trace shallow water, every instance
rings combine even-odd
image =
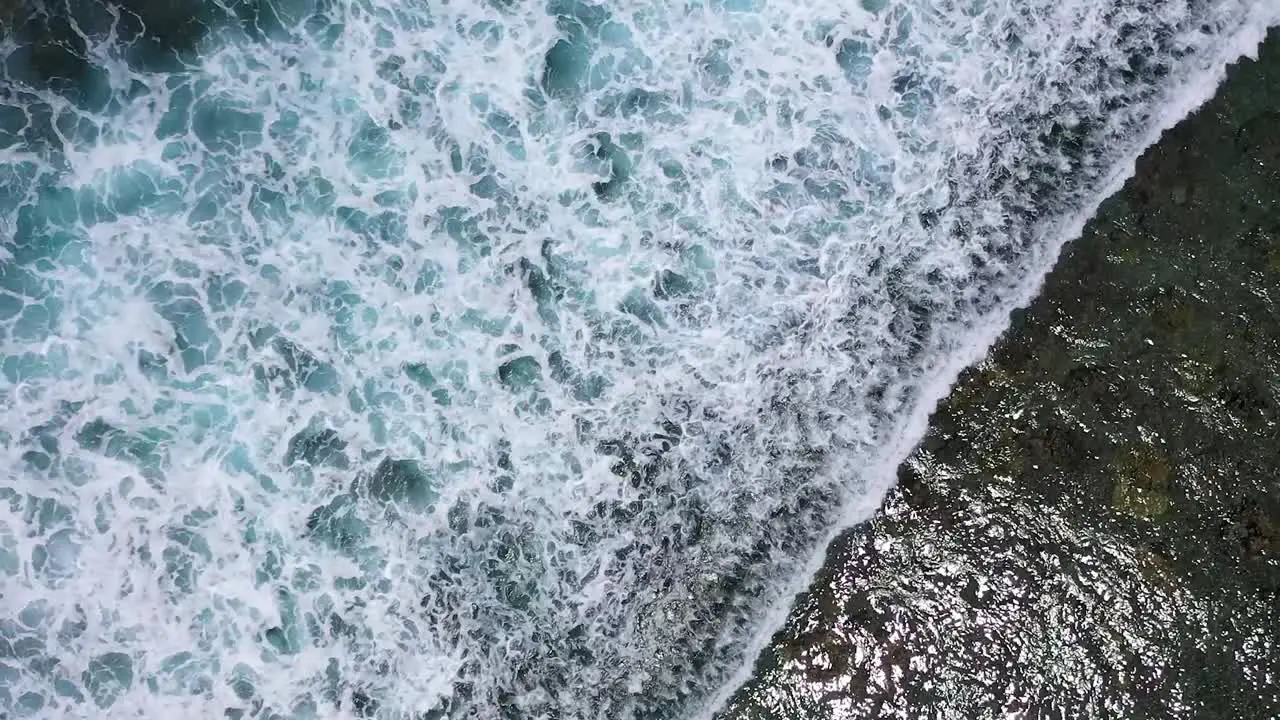
[[[238,713],[242,716],[670,717],[706,712],[733,686],[828,536],[877,504],[931,403],[975,356],[1153,134],[1210,94],[1226,62],[1251,49],[1280,10],[1249,2],[866,2],[856,5],[744,2],[600,6],[581,4],[296,2],[209,9],[198,31],[129,3],[113,15],[81,8],[61,50],[17,32],[6,40],[0,228],[0,379],[4,405],[0,565],[5,572],[1,708],[49,717]]]

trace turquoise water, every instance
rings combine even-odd
[[[0,123],[0,385],[2,432],[0,708],[17,716],[103,716],[641,718],[704,714],[741,673],[830,533],[875,505],[931,403],[1028,293],[1062,244],[1154,133],[1210,92],[1226,62],[1251,49],[1278,11],[1249,3],[947,2],[769,3],[752,0],[685,4],[298,2],[204,8],[198,28],[134,8],[143,23],[83,11],[62,55],[20,33],[8,39]]]

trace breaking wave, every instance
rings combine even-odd
[[[1280,10],[1244,0],[944,0],[626,2],[479,0],[241,0],[200,6],[198,16],[164,17],[138,0],[109,7],[67,1],[10,19],[0,91],[0,460],[6,480],[0,490],[0,714],[97,717],[657,718],[708,713],[745,667],[830,533],[877,502],[939,392],[981,349],[1156,132],[1208,96],[1228,62],[1253,48]]]

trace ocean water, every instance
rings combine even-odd
[[[742,678],[831,535],[874,509],[937,397],[983,350],[1143,146],[1212,92],[1227,62],[1254,49],[1280,4],[1245,0],[1105,0],[613,3],[484,1],[291,0],[201,5],[196,24],[167,20],[189,45],[153,43],[134,1],[108,12],[50,4],[76,38],[74,71],[48,80],[47,63],[21,32],[4,35],[0,99],[0,717],[675,718],[708,716]]]

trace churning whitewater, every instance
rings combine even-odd
[[[266,0],[210,5],[194,50],[169,56],[123,30],[130,10],[116,8],[109,23],[72,22],[85,70],[69,82],[41,83],[21,33],[5,35],[0,114],[0,463],[0,715],[54,717],[680,718],[713,711],[832,530],[877,501],[938,388],[977,353],[1155,131],[1210,93],[1226,63],[1251,50],[1280,9],[1254,0],[713,0],[704,3],[469,0]]]

